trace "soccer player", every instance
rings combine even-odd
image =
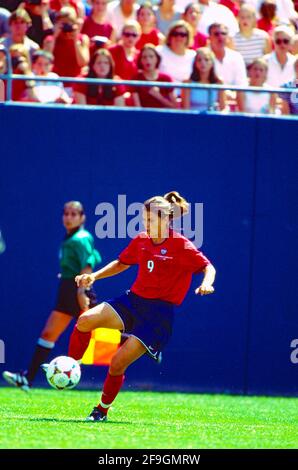
[[[176,192],[169,192],[164,197],[156,196],[145,201],[143,215],[145,230],[133,239],[119,257],[95,273],[86,273],[76,277],[77,286],[88,289],[97,280],[118,274],[126,270],[132,265],[139,265],[137,277],[131,289],[121,296],[100,304],[82,314],[79,318],[70,338],[69,355],[77,360],[81,359],[88,345],[92,330],[99,327],[112,328],[128,333],[129,337],[113,356],[104,385],[100,403],[92,411],[86,420],[93,421],[106,421],[109,408],[119,392],[124,380],[124,374],[128,366],[147,352],[152,357],[157,357],[168,341],[171,335],[173,321],[174,305],[181,304],[190,286],[193,274],[204,272],[204,277],[200,286],[195,290],[196,294],[206,295],[214,292],[215,269],[210,262],[189,240],[172,229],[171,224],[172,220],[188,211],[188,202]]]
[[[86,273],[91,273],[95,266],[101,262],[101,257],[98,251],[94,247],[94,241],[92,235],[84,228],[85,218],[84,209],[81,203],[77,201],[71,201],[64,204],[63,219],[63,224],[66,230],[66,235],[62,243],[60,253],[61,278],[58,293],[56,305],[54,309],[49,316],[38,340],[36,348],[27,371],[18,373],[14,373],[6,371],[3,372],[3,378],[10,384],[18,387],[25,391],[29,390],[41,364],[45,362],[49,354],[54,347],[56,342],[60,336],[66,329],[73,318],[78,318],[80,314],[97,304],[95,292],[91,289],[88,290],[84,287],[78,287],[74,279],[76,275]]]

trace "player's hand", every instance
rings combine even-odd
[[[79,287],[77,294],[77,297],[79,305],[81,309],[81,310],[85,311],[89,309],[90,303],[90,299],[85,293],[83,289],[81,292]]]
[[[195,291],[196,294],[205,295],[206,295],[214,293],[214,287],[212,285],[208,284],[206,284],[202,283]]]
[[[78,287],[88,288],[92,286],[95,281],[95,277],[93,273],[89,274],[85,274],[79,275],[75,277],[75,281]]]

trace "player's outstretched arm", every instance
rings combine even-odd
[[[91,287],[93,283],[97,280],[113,276],[118,274],[128,269],[131,266],[122,263],[118,260],[114,260],[99,270],[93,273],[87,273],[80,275],[76,276],[75,281],[78,287],[82,287],[87,288]]]
[[[204,295],[211,294],[215,291],[214,290],[213,284],[215,279],[216,271],[213,265],[209,264],[210,265],[207,265],[204,271],[204,276],[203,280],[201,284],[195,291],[196,294]]]

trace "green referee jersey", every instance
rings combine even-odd
[[[88,266],[93,270],[95,266],[101,262],[102,260],[100,253],[94,248],[94,240],[92,235],[88,231],[83,228],[81,228],[71,234],[66,236],[66,237],[62,243],[60,251],[60,255],[61,279],[72,279]]]

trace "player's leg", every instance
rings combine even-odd
[[[41,364],[47,361],[47,359],[51,351],[54,347],[56,342],[69,325],[72,320],[72,316],[58,311],[54,310],[50,315],[42,331],[39,339],[38,339],[36,348],[27,372],[27,377],[30,383],[33,381]]]
[[[70,315],[54,310],[48,318],[39,338],[27,372],[15,373],[4,371],[3,374],[3,378],[9,383],[25,390],[29,389],[34,379],[41,364],[47,360],[49,354],[54,347],[55,343],[68,326],[72,319]]]
[[[121,330],[125,328],[120,317],[112,307],[104,302],[83,313],[79,318],[74,328],[70,338],[68,355],[77,360],[81,360],[88,346],[91,336],[92,329],[93,330],[101,327]]]
[[[101,400],[97,407],[96,406],[86,420],[91,421],[106,421],[108,410],[118,394],[124,381],[124,373],[129,365],[131,364],[141,357],[146,351],[145,347],[136,337],[130,336],[115,354],[112,359],[106,379],[104,383]]]

